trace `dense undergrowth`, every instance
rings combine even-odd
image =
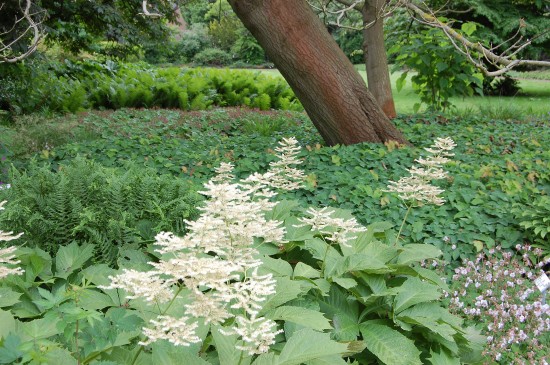
[[[470,362],[484,340],[477,332],[492,321],[491,315],[457,312],[478,328],[464,328],[460,319],[447,313],[440,289],[449,290],[438,278],[466,262],[477,264],[484,254],[496,262],[504,254],[502,269],[522,275],[520,260],[531,260],[524,266],[539,270],[544,264],[540,250],[514,260],[516,249],[531,241],[548,256],[549,250],[546,200],[550,192],[550,137],[548,121],[492,120],[480,117],[446,119],[440,116],[401,116],[394,121],[415,147],[372,144],[326,147],[309,120],[302,113],[229,109],[202,111],[120,109],[114,112],[96,111],[45,120],[35,115],[17,119],[14,125],[2,127],[3,168],[11,171],[0,180],[10,182],[11,189],[0,189],[0,200],[9,200],[0,216],[0,229],[26,233],[17,241],[26,279],[10,278],[0,290],[0,317],[9,324],[0,347],[0,363],[28,363],[38,358],[95,364],[178,363],[185,359],[189,364],[260,363],[272,356],[272,363],[299,364],[304,355],[314,359],[326,349],[325,360],[339,365],[342,353],[369,364],[381,361],[394,364]],[[275,355],[262,355],[255,359],[230,349],[239,343],[236,337],[223,337],[217,329],[200,325],[198,333],[204,344],[178,350],[164,340],[147,347],[137,345],[141,329],[154,314],[182,315],[175,309],[150,309],[142,299],[125,300],[121,292],[105,288],[118,267],[145,272],[152,269],[149,263],[166,257],[153,251],[152,237],[158,230],[171,230],[182,236],[187,233],[186,219],[194,219],[202,200],[196,194],[202,184],[214,177],[214,169],[223,162],[234,162],[236,179],[267,170],[275,158],[272,153],[277,141],[294,135],[303,147],[305,187],[293,192],[278,192],[279,205],[267,216],[285,221],[288,243],[262,246],[264,271],[274,275],[278,292],[269,302],[264,315],[283,324],[284,334],[276,337]],[[452,136],[457,145],[453,159],[445,168],[450,175],[438,185],[445,190],[443,206],[422,206],[407,213],[407,207],[394,195],[385,191],[389,180],[397,181],[437,137]],[[334,249],[326,243],[333,230],[316,233],[298,225],[308,207],[333,207],[341,223],[353,216],[370,230],[359,235],[354,251],[341,245]],[[543,321],[549,308],[542,308],[533,284],[525,279],[526,295],[507,299],[503,305],[538,305],[539,316],[525,323],[512,317],[504,327],[507,332],[537,330],[544,344],[548,332]],[[517,342],[505,355],[489,341],[485,363],[523,363],[526,355],[539,362],[547,356],[536,344]],[[451,298],[469,286],[472,275],[459,267],[458,276],[449,285]],[[382,349],[390,343],[399,343],[408,353],[395,357],[395,352]],[[477,306],[477,298],[463,297],[467,306]],[[515,338],[505,331],[500,338]],[[443,267],[438,274],[428,268]],[[316,343],[308,356],[309,343]],[[539,274],[535,269],[529,279]],[[404,217],[403,229],[397,232]]]
[[[190,113],[156,110],[123,110],[112,113],[92,112],[69,118],[69,124],[76,126],[68,133],[55,135],[58,141],[33,138],[37,161],[50,163],[53,169],[79,156],[85,157],[105,166],[122,168],[129,161],[154,169],[160,174],[168,174],[199,182],[210,178],[214,167],[222,161],[240,161],[235,172],[240,176],[265,168],[271,160],[266,152],[281,137],[294,135],[307,149],[305,166],[308,188],[292,194],[305,204],[336,206],[351,210],[362,223],[381,219],[397,224],[404,215],[404,207],[390,194],[382,192],[388,180],[397,180],[428,143],[437,137],[452,135],[457,143],[457,157],[448,167],[451,177],[442,184],[448,203],[440,208],[427,207],[416,210],[408,218],[410,226],[402,232],[409,241],[433,244],[443,250],[447,261],[456,263],[459,258],[471,258],[482,249],[490,249],[499,244],[508,249],[527,239],[534,240],[548,250],[547,243],[534,228],[519,225],[532,209],[536,218],[539,203],[550,191],[550,152],[545,146],[550,145],[549,125],[543,121],[530,122],[486,120],[481,117],[466,119],[450,119],[422,116],[398,118],[394,121],[416,147],[408,148],[391,145],[361,144],[345,147],[324,147],[312,124],[301,114],[266,112],[258,114],[235,109]],[[16,160],[34,147],[27,144],[21,134],[35,131],[32,123],[20,123],[20,132],[12,135],[15,166],[23,167],[26,163]],[[86,140],[70,143],[71,135],[84,135]],[[51,132],[40,132],[47,137],[55,132],[54,122]]]
[[[302,110],[301,105],[284,79],[246,70],[212,69],[171,67],[167,68],[156,68],[146,64],[117,64],[110,62],[103,64],[92,62],[70,63],[39,63],[34,67],[18,66],[8,70],[7,74],[2,74],[4,81],[0,89],[0,109],[8,111],[12,115],[31,113],[38,111],[47,113],[64,112],[74,112],[91,109],[147,108],[178,108],[184,110],[203,110],[213,106],[244,106],[262,109]]]

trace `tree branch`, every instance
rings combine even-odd
[[[438,19],[429,9],[423,9],[408,0],[400,1],[404,7],[411,11],[415,19],[421,23],[433,27],[441,29],[450,40],[457,50],[466,56],[476,67],[482,71],[484,75],[493,77],[502,75],[509,71],[513,68],[521,65],[542,66],[550,66],[550,61],[545,61],[513,59],[518,53],[530,45],[535,38],[528,39],[524,41],[519,29],[514,36],[496,47],[488,48],[483,45],[479,42],[473,42],[457,32],[448,24]],[[495,52],[502,46],[513,41],[512,45],[499,54]],[[483,61],[483,59],[498,69],[491,72]],[[472,52],[476,52],[480,55],[475,57]],[[540,33],[537,37],[541,36]]]
[[[0,63],[15,63],[31,55],[37,48],[40,41],[44,36],[41,25],[45,13],[42,10],[34,13],[31,12],[32,0],[26,0],[24,8],[20,6],[22,14],[20,18],[15,18],[12,28],[0,34]],[[22,40],[29,36],[29,33],[32,33],[32,38],[29,42],[28,46],[24,52],[18,55],[14,55],[13,47]],[[24,22],[28,23],[27,24],[26,28],[10,40],[5,42],[3,38],[13,32],[17,32],[18,25]],[[0,6],[0,11],[5,4],[3,2]],[[38,17],[38,21],[34,19]]]

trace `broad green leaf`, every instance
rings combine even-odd
[[[272,276],[279,277],[291,277],[293,273],[292,267],[287,261],[280,259],[274,259],[268,256],[262,258],[263,265],[259,269],[261,274],[265,274],[270,273],[274,275]]]
[[[270,220],[274,220],[283,221],[289,217],[292,211],[293,210],[300,206],[299,205],[298,201],[294,200],[283,200],[278,202],[276,206],[267,213],[266,214],[266,219]]]
[[[396,317],[400,320],[410,324],[422,326],[435,333],[436,333],[448,341],[454,341],[453,337],[456,333],[456,330],[449,325],[445,323],[438,323],[437,318],[431,317],[408,315],[402,312]]]
[[[279,356],[278,365],[299,365],[312,360],[345,353],[347,349],[347,345],[330,339],[329,333],[321,333],[307,328],[294,332],[292,337],[288,339]]]
[[[189,365],[208,365],[209,363],[199,357],[195,350],[191,350],[189,347],[177,346],[173,345],[166,341],[157,341],[151,345],[152,351],[152,364],[159,365],[178,365],[182,364]]]
[[[19,298],[21,297],[22,293],[19,293],[15,291],[10,288],[5,287],[1,287],[3,288],[0,288],[0,308],[7,307],[14,305],[14,304],[19,302]]]
[[[238,344],[242,344],[237,335],[225,335],[219,332],[220,327],[214,327],[211,332],[216,348],[220,362],[220,365],[233,365],[238,364],[247,365],[251,363],[251,357],[241,350],[238,350],[235,346]],[[230,330],[227,327],[226,330]]]
[[[366,255],[376,259],[384,263],[387,263],[392,260],[397,256],[399,252],[397,248],[389,246],[381,242],[377,241],[371,241],[360,249],[358,249],[358,253]],[[370,232],[370,227],[369,230],[367,233]]]
[[[384,292],[387,288],[385,279],[383,275],[375,274],[369,274],[361,272],[356,275],[362,279],[364,283],[368,285],[373,294],[378,294]]]
[[[399,332],[393,329],[388,326],[375,323],[369,321],[360,324],[361,333],[368,350],[381,360],[384,364],[391,365],[422,365],[420,358],[420,352],[416,347],[413,341],[409,339]]]
[[[15,364],[17,359],[24,355],[19,349],[21,343],[21,339],[17,336],[13,334],[10,334],[4,339],[3,344],[0,348],[0,364]]]
[[[269,352],[261,355],[257,357],[255,361],[251,364],[254,365],[277,365],[278,363],[278,356],[271,352]]]
[[[276,293],[268,298],[263,304],[260,314],[262,314],[270,310],[297,298],[302,292],[301,285],[299,281],[293,281],[286,277],[279,277],[275,278],[277,282],[276,287]]]
[[[432,259],[439,257],[443,253],[437,248],[429,244],[408,244],[403,247],[403,251],[399,255],[397,261],[398,264],[407,265],[419,262],[423,260]]]
[[[332,328],[328,319],[323,316],[323,314],[318,311],[294,306],[282,306],[276,308],[265,314],[265,317],[274,320],[282,320],[292,322],[316,330],[321,331]]]
[[[430,303],[421,303],[414,306],[400,313],[399,315],[415,317],[423,317],[430,318],[439,322],[446,323],[453,327],[456,331],[462,331],[462,327],[463,319],[457,316],[450,313],[447,308],[443,308],[438,302],[434,302]]]
[[[107,295],[98,291],[89,289],[78,290],[79,296],[79,303],[82,308],[89,310],[101,310],[108,307],[116,306],[112,299]]]
[[[420,267],[413,267],[413,269],[418,275],[418,276],[431,282],[437,285],[442,289],[446,291],[450,291],[448,286],[443,280],[435,271]]]
[[[455,357],[454,357],[449,354],[444,350],[439,350],[441,351],[437,352],[430,350],[430,353],[431,357],[427,359],[429,360],[431,365],[460,365],[461,363],[459,358]]]
[[[46,317],[38,319],[33,320],[29,322],[19,322],[17,326],[17,331],[21,336],[22,340],[26,341],[31,340],[45,339],[58,334],[62,332],[57,329],[57,324],[60,320],[60,318],[56,318],[52,316],[46,316]]]
[[[332,322],[334,329],[333,333],[335,338],[341,341],[352,341],[356,340],[359,333],[358,319],[359,313],[359,306],[356,300],[347,296],[345,291],[340,289],[336,286],[332,285],[328,297],[323,297],[319,299],[319,302],[321,310]]]
[[[313,234],[310,226],[304,226],[303,223],[298,220],[298,218],[292,216],[285,220],[285,226],[286,232],[285,239],[289,241],[304,241],[313,238]]]
[[[477,27],[476,23],[472,22],[467,22],[462,24],[461,29],[467,36],[470,36],[476,31]]]
[[[298,262],[295,267],[294,270],[294,274],[293,272],[294,277],[316,278],[320,278],[320,271],[302,262]]]
[[[150,365],[153,364],[152,360],[152,356],[144,351],[140,351],[141,346],[136,346],[134,349],[130,350],[120,347],[115,348],[108,353],[103,353],[102,356],[103,359],[112,361],[118,364]],[[133,361],[138,351],[140,352],[135,363]]]
[[[385,265],[385,263],[367,254],[356,254],[351,256],[348,256],[339,260],[339,265],[335,268],[337,268],[337,275],[341,275],[345,273],[359,271],[367,273],[381,274],[382,273],[388,273],[394,270]]]
[[[16,321],[13,315],[8,311],[6,311],[0,310],[0,339],[2,338],[6,338],[10,332],[14,332],[16,327]]]
[[[305,248],[311,253],[313,257],[321,261],[324,261],[325,267],[325,276],[334,271],[339,262],[342,257],[338,251],[333,247],[322,240],[317,238],[312,239],[305,240]]]
[[[46,363],[50,364],[61,365],[74,365],[78,362],[72,355],[70,351],[64,348],[58,348],[47,352],[45,357]]]
[[[357,282],[354,279],[350,278],[336,277],[332,279],[334,283],[335,283],[346,289],[349,289],[353,287],[357,286]]]
[[[396,81],[396,88],[399,93],[405,85],[406,84],[407,72],[404,72]]]
[[[303,363],[306,365],[344,365],[349,364],[342,357],[341,355],[332,355],[324,357],[315,359]]]
[[[82,269],[83,264],[93,257],[94,246],[88,244],[81,246],[74,242],[59,249],[55,259],[56,267],[56,276],[62,278],[66,278],[73,272],[78,269]]]
[[[436,65],[436,69],[440,72],[445,70],[450,66],[447,63],[443,62],[438,62]]]
[[[438,287],[433,284],[426,282],[424,282],[417,278],[410,277],[399,287],[400,291],[394,299],[394,313],[398,313],[416,304],[439,299],[441,295]]]

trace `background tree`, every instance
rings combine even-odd
[[[14,48],[20,54],[25,54],[25,48],[32,51],[42,37],[48,45],[57,44],[69,51],[75,53],[82,51],[107,54],[119,57],[124,57],[135,51],[135,46],[139,45],[148,40],[153,40],[160,42],[168,36],[167,22],[176,22],[176,4],[168,1],[158,1],[152,6],[140,0],[97,0],[93,1],[85,0],[64,1],[48,0],[13,0],[9,1],[1,0],[0,5],[0,41],[5,45],[13,39],[19,39]],[[28,38],[29,31],[20,37],[24,29],[29,27],[33,30],[39,29],[41,34],[39,38]],[[30,6],[29,17],[22,16],[23,12],[21,10]],[[40,27],[31,27],[28,19],[33,19]],[[162,20],[149,16],[145,13],[158,15]],[[13,28],[15,22],[15,28],[10,32],[6,31]]]
[[[21,60],[27,57],[35,51],[39,42],[43,38],[44,30],[42,23],[44,16],[44,12],[29,0],[24,1],[0,2],[0,63],[5,62],[13,63]]]

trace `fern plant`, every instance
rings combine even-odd
[[[52,172],[50,166],[39,167],[34,163],[26,173],[13,169],[11,180],[12,188],[1,192],[3,197],[10,200],[10,204],[0,219],[0,227],[16,231],[24,231],[27,245],[36,246],[54,254],[59,247],[73,242],[94,244],[96,248],[94,255],[96,261],[115,265],[120,247],[131,245],[141,247],[152,240],[156,233],[166,230],[183,233],[186,229],[185,221],[194,218],[197,213],[195,205],[200,199],[196,192],[197,188],[187,181],[175,179],[171,176],[157,176],[155,170],[139,168],[129,164],[125,170],[106,168],[96,163],[78,157],[67,166],[60,166],[59,172]]]
[[[519,222],[519,225],[527,230],[531,235],[536,246],[543,250],[544,256],[550,256],[550,196],[543,195],[538,198],[531,204],[524,206],[517,206],[513,211]]]

